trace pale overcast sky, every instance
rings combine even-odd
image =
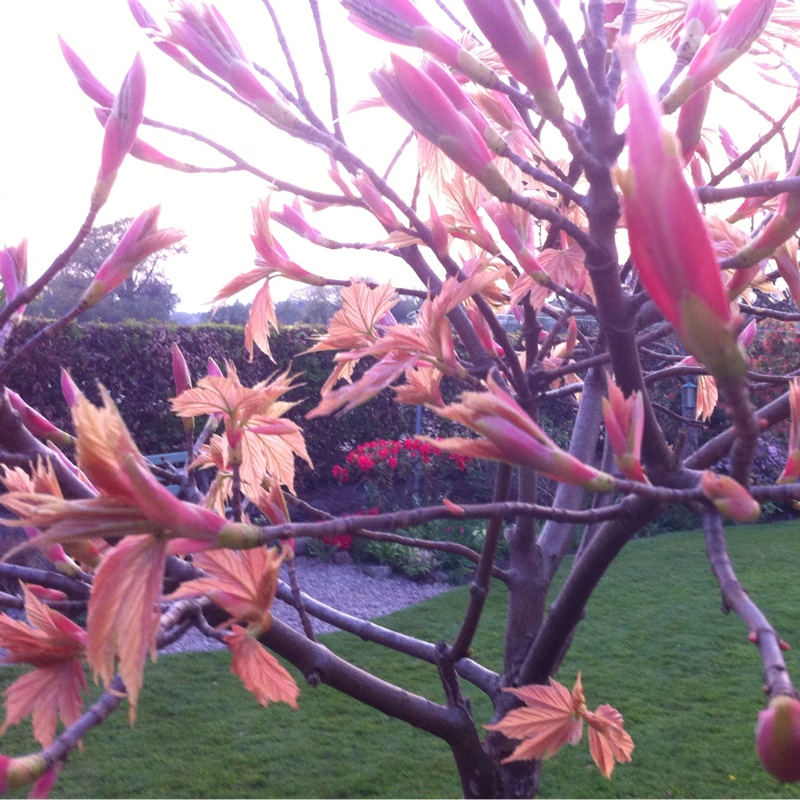
[[[206,84],[192,77],[153,47],[131,17],[126,0],[38,0],[34,2],[4,2],[0,3],[0,106],[4,111],[0,165],[0,244],[14,244],[27,235],[31,275],[38,275],[71,239],[85,215],[99,160],[103,131],[93,112],[94,103],[82,94],[61,55],[57,39],[59,33],[104,84],[115,93],[138,50],[143,54],[149,80],[145,115],[196,130],[236,150],[267,173],[308,186],[331,190],[316,178],[329,167],[321,152],[300,146]],[[190,254],[173,258],[166,271],[181,299],[180,310],[199,310],[232,275],[252,268],[254,252],[250,241],[252,205],[269,192],[266,184],[248,175],[189,175],[172,172],[128,158],[98,224],[137,214],[151,206],[162,203],[162,223],[187,230]],[[375,94],[366,72],[385,58],[385,46],[346,23],[346,14],[335,0],[322,0],[322,14],[335,22],[334,55],[349,66],[341,88],[343,113],[359,98]],[[280,62],[267,13],[259,0],[221,0],[216,3],[253,60],[276,70]],[[339,252],[330,259],[275,225],[276,233],[293,258],[311,270],[335,277],[386,273],[397,261],[385,255]],[[278,0],[276,8],[291,11],[285,32],[297,48],[308,92],[324,90],[323,74],[307,3]],[[141,127],[142,138],[176,158],[207,166],[224,164],[221,157],[186,140]],[[288,294],[297,285],[281,280],[274,285],[278,296]],[[155,14],[165,4],[151,1],[145,4]],[[383,116],[389,112],[369,109],[358,114]],[[280,207],[287,195],[276,195],[273,206]],[[377,240],[384,232],[377,226],[370,232]],[[398,126],[395,139],[400,142],[406,132]],[[324,115],[327,100],[317,106]]]
[[[92,101],[83,95],[62,58],[57,39],[58,32],[110,90],[116,92],[137,51],[143,53],[148,79],[146,116],[199,131],[234,149],[264,171],[309,187],[330,190],[319,178],[329,166],[322,152],[300,145],[183,70],[152,46],[130,15],[126,0],[0,0],[0,106],[4,113],[0,151],[0,245],[13,245],[28,236],[30,273],[36,277],[73,236],[84,217],[99,161],[103,130],[95,118]],[[265,184],[248,175],[187,175],[169,171],[128,158],[98,224],[136,215],[161,202],[163,224],[186,229],[189,254],[171,259],[166,271],[181,299],[179,310],[200,310],[231,276],[252,268],[251,206],[269,192]],[[334,25],[330,41],[334,63],[339,66],[339,90],[343,115],[359,100],[376,95],[367,73],[387,59],[387,43],[364,34],[349,23],[338,0],[321,0],[323,19]],[[274,232],[292,257],[309,270],[340,279],[361,274],[412,286],[410,275],[396,270],[398,259],[382,254],[349,251],[321,252],[276,225]],[[323,116],[327,107],[326,86],[307,3],[300,0],[274,0],[279,13],[289,11],[284,30],[296,51],[306,88]],[[218,0],[217,5],[253,60],[277,71],[282,63],[267,14],[260,0]],[[383,108],[356,112],[344,122],[352,148],[381,172],[408,129]],[[383,230],[362,214],[355,223],[336,212],[324,212],[313,220],[325,233],[344,240],[382,238]],[[141,137],[175,158],[209,166],[223,163],[214,153],[143,126]],[[665,49],[646,65],[654,88],[669,70],[672,55]],[[418,1],[432,22],[448,27],[433,0]],[[287,281],[276,281],[273,292],[280,298],[297,286]],[[155,17],[167,6],[165,0],[144,0]],[[748,140],[735,118],[730,127],[735,137]],[[273,206],[280,207],[287,195],[275,195]],[[725,77],[737,86],[735,67]],[[565,11],[578,3],[564,0]],[[279,76],[291,86],[284,69]],[[741,117],[741,105],[731,112]]]

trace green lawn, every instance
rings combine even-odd
[[[719,594],[706,560],[700,533],[679,533],[631,543],[596,591],[560,676],[569,687],[580,669],[590,709],[606,701],[620,709],[636,745],[631,764],[618,766],[612,781],[606,781],[592,764],[586,742],[561,752],[545,765],[544,797],[798,797],[798,787],[783,787],[761,770],[753,749],[753,731],[758,710],[762,707],[760,662],[737,617],[721,615]],[[279,705],[263,710],[229,673],[227,653],[164,656],[147,668],[136,727],[130,730],[124,709],[86,738],[84,753],[75,753],[52,794],[58,797],[458,797],[459,787],[447,747],[431,737],[366,709],[329,689],[303,687],[298,712]],[[730,532],[731,555],[741,580],[788,642],[800,646],[800,526],[792,523],[738,528]],[[391,677],[410,689],[441,700],[435,669],[339,633],[322,637],[332,649],[378,675]],[[453,637],[468,594],[463,588],[386,618],[385,624],[434,640]],[[502,639],[504,588],[499,584],[490,597],[483,626],[474,648],[476,657],[489,666],[497,667]],[[7,755],[27,752],[34,746],[25,725],[4,735],[0,750]],[[489,706],[476,691],[470,691],[478,721],[488,721]],[[794,651],[787,653],[790,670],[800,676],[800,661]],[[0,681],[8,682],[19,670],[0,670]]]

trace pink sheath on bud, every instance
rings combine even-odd
[[[124,80],[120,91],[115,98],[106,126],[101,158],[101,163],[92,197],[92,206],[97,209],[106,202],[120,166],[134,144],[139,126],[142,122],[146,88],[145,70],[141,57],[138,53]]]
[[[747,489],[730,476],[719,476],[707,469],[701,476],[701,487],[706,498],[711,501],[719,513],[736,522],[754,522],[759,518],[761,510],[759,504],[749,493]]]
[[[209,376],[214,377],[222,377],[222,371],[212,357],[208,357],[207,362],[207,371]]]
[[[182,352],[177,343],[173,343],[172,348],[172,362],[173,376],[177,394],[180,394],[192,387],[191,375],[189,371],[188,365]]]
[[[59,43],[64,57],[69,67],[77,80],[79,88],[90,98],[105,108],[111,108],[114,102],[114,94],[105,87],[94,75],[85,64],[59,35]]]
[[[19,414],[21,422],[29,432],[36,436],[64,445],[72,444],[74,440],[72,436],[57,427],[36,410],[27,404],[21,396],[7,388],[7,393],[11,406]]]
[[[511,188],[493,164],[491,154],[480,133],[471,122],[462,115],[435,82],[422,72],[398,56],[392,55],[393,73],[386,70],[373,72],[371,77],[384,101],[419,133],[438,147],[460,167],[479,181],[493,194],[501,199],[508,199],[512,192]]]
[[[61,375],[61,385],[62,393],[67,403],[70,408],[74,407],[82,393],[73,380],[67,370],[62,368]]]
[[[631,118],[628,135],[630,169],[617,172],[633,260],[648,294],[664,316],[675,328],[687,350],[701,360],[716,378],[737,378],[745,373],[746,361],[737,343],[730,308],[711,241],[692,190],[683,176],[683,166],[674,137],[662,129],[658,104],[648,88],[635,56],[635,46],[621,39],[617,44],[617,51],[626,70],[626,92]]]
[[[139,263],[157,251],[173,245],[185,237],[182,231],[170,228],[158,229],[158,219],[160,212],[160,206],[155,206],[142,214],[133,222],[112,253],[101,266],[81,299],[81,304],[86,308],[91,307],[112,291],[130,275]]]
[[[552,78],[544,47],[528,28],[521,9],[516,0],[465,0],[465,5],[481,31],[500,56],[510,73],[530,90],[542,114],[549,119],[563,118],[563,108]]]
[[[763,33],[776,5],[776,0],[740,0],[719,28],[702,46],[691,61],[686,77],[670,91],[663,101],[664,113],[670,114],[701,88],[710,83],[739,58],[747,53],[754,42]]]

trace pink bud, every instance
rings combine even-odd
[[[751,46],[764,30],[775,7],[776,0],[740,0],[720,27],[706,42],[692,59],[686,76],[663,100],[664,113],[670,114],[702,87],[711,82],[740,57],[748,52]]]
[[[216,363],[212,357],[208,357],[207,362],[207,371],[209,376],[214,377],[222,377],[222,371]]]
[[[177,395],[191,388],[192,384],[191,375],[185,358],[180,348],[177,343],[173,343],[172,348],[172,362],[173,376]]]
[[[716,0],[690,0],[684,19],[683,31],[676,50],[677,56],[685,62],[689,62],[696,55],[705,34],[714,32],[719,26],[720,15]]]
[[[390,230],[401,230],[402,226],[393,211],[376,188],[369,177],[361,170],[353,178],[353,182],[366,206],[381,223]]]
[[[780,781],[785,783],[800,781],[800,700],[784,695],[778,695],[771,700],[767,708],[759,713],[756,735],[756,749],[763,766],[772,775]]]
[[[11,406],[20,415],[20,420],[27,430],[35,436],[65,445],[70,445],[75,441],[71,435],[58,428],[41,414],[26,403],[22,397],[12,390],[6,389]]]
[[[62,368],[61,375],[61,385],[62,393],[69,407],[71,408],[75,406],[82,394],[76,383],[73,380],[67,370]]]
[[[499,79],[496,73],[459,46],[454,40],[431,25],[410,0],[342,0],[342,4],[348,10],[350,21],[362,30],[383,40],[410,46],[416,46],[436,57],[449,66],[458,69],[480,85],[491,88],[497,85]]]
[[[630,480],[645,483],[649,483],[642,469],[641,460],[641,449],[644,427],[644,406],[641,392],[635,392],[625,399],[622,391],[607,372],[608,399],[602,398],[603,414],[609,440],[618,467],[623,475]]]
[[[177,160],[165,154],[138,138],[136,138],[130,150],[130,154],[132,157],[142,161],[178,171],[187,172],[195,172],[198,168]],[[110,110],[106,108],[95,108],[95,114],[102,125],[105,125],[110,115]]]
[[[42,800],[48,798],[57,779],[61,766],[59,763],[46,770],[35,782],[28,796],[28,800]]]
[[[142,214],[133,222],[112,253],[101,266],[80,301],[84,309],[92,307],[127,278],[141,262],[159,250],[172,246],[186,236],[183,232],[173,228],[159,229],[157,224],[161,206],[155,206]]]
[[[324,247],[330,245],[330,240],[325,237],[306,220],[298,198],[295,197],[291,206],[284,204],[283,210],[278,212],[271,212],[271,218],[280,224],[288,228],[305,239],[313,243]]]
[[[794,235],[800,225],[800,199],[797,192],[788,192],[781,195],[775,214],[758,233],[736,256],[737,266],[753,264],[770,255],[781,245]],[[792,178],[800,175],[800,147],[796,152],[792,163],[785,177]]]
[[[419,133],[438,147],[460,167],[479,181],[493,194],[501,199],[508,199],[512,190],[492,161],[492,157],[480,133],[473,124],[462,115],[435,82],[422,72],[398,56],[392,54],[393,73],[386,70],[373,72],[371,77],[384,101]]]
[[[533,96],[542,115],[550,119],[563,118],[563,108],[552,78],[544,47],[528,28],[521,9],[516,0],[465,0],[465,5],[478,26],[500,56],[510,73],[527,87]]]
[[[253,104],[274,124],[283,128],[292,128],[299,120],[293,111],[273,95],[262,83],[228,24],[213,5],[181,3],[175,10],[175,16],[167,21],[169,33],[162,34],[165,41],[185,50],[204,67],[228,83],[241,98]],[[183,58],[179,53],[176,59],[182,62]]]
[[[110,109],[114,102],[114,96],[94,75],[85,64],[59,35],[59,42],[64,58],[77,80],[79,88],[91,99],[98,103],[102,107]]]
[[[654,303],[675,328],[687,350],[701,360],[715,377],[732,378],[745,373],[746,362],[736,340],[730,308],[711,241],[691,188],[683,177],[683,163],[677,151],[675,139],[662,129],[658,104],[649,91],[636,59],[634,45],[620,40],[616,48],[627,71],[626,90],[631,120],[628,133],[630,170],[616,174],[623,196],[623,205],[633,259],[642,281]]]
[[[759,518],[761,509],[758,503],[743,486],[730,476],[720,476],[706,469],[701,476],[701,487],[705,496],[713,503],[718,512],[736,522],[754,522]]]
[[[498,135],[492,136],[495,132],[490,127],[485,117],[475,104],[466,94],[448,70],[444,69],[437,61],[427,61],[424,65],[424,71],[439,87],[453,104],[456,109],[468,119],[482,136],[491,149],[495,140],[503,141]]]
[[[689,163],[700,141],[705,116],[713,86],[709,84],[694,94],[681,108],[679,113],[676,134],[681,146],[681,154],[684,162]]]
[[[28,584],[28,590],[37,598],[44,601],[62,601],[67,599],[67,595],[62,591],[41,586],[34,584]]]
[[[116,177],[119,168],[135,142],[138,128],[143,118],[146,83],[144,67],[141,57],[138,53],[124,80],[120,91],[115,98],[110,115],[106,124],[100,167],[92,197],[92,206],[97,209],[106,202]]]

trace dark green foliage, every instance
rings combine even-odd
[[[321,418],[306,421],[303,416],[319,402],[320,390],[333,365],[333,353],[299,354],[311,346],[321,328],[302,325],[284,327],[270,338],[275,364],[258,351],[250,364],[243,347],[243,330],[240,326],[209,324],[192,326],[152,325],[129,322],[121,324],[74,323],[45,348],[36,351],[24,370],[17,370],[8,385],[54,423],[70,431],[70,417],[60,389],[60,367],[68,366],[72,377],[91,399],[98,401],[97,382],[107,386],[142,453],[156,453],[185,449],[181,423],[170,413],[169,398],[174,396],[171,362],[171,344],[179,343],[195,381],[207,373],[207,358],[212,357],[223,368],[226,357],[234,362],[244,385],[252,385],[287,367],[302,375],[301,385],[286,397],[299,403],[288,415],[303,426],[308,450],[317,470],[316,475],[298,461],[298,491],[330,483],[330,469],[357,441],[384,436],[400,437],[414,432],[414,409],[396,404],[387,392],[339,419]],[[43,323],[24,319],[9,343],[9,354],[21,346]]]

